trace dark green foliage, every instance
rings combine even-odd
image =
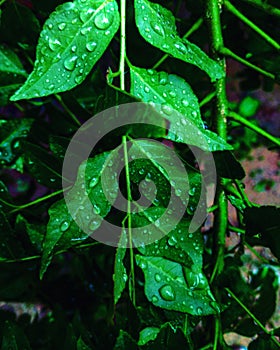
[[[2,350],[14,350],[165,349],[230,349],[222,336],[230,331],[252,338],[248,349],[278,349],[279,327],[269,332],[266,326],[272,327],[279,293],[280,209],[276,206],[259,206],[249,201],[241,182],[247,174],[240,162],[256,144],[266,146],[265,138],[279,147],[280,140],[260,128],[255,116],[262,108],[262,103],[251,90],[277,91],[279,76],[279,7],[276,1],[245,0],[234,3],[239,9],[232,8],[228,1],[210,0],[171,1],[75,0],[2,1],[0,7],[0,301],[0,342]],[[231,248],[225,244],[225,236],[232,231],[240,232],[239,243]],[[222,43],[233,52],[234,59],[246,66],[235,66],[232,61],[224,62]],[[239,77],[238,98],[226,91],[226,84]],[[254,250],[255,246],[269,247],[272,254],[266,259]],[[236,208],[235,228],[227,211],[228,201]],[[256,188],[260,193],[273,183],[271,179],[263,179]],[[250,249],[259,259],[248,264],[247,258]],[[211,189],[217,185],[216,198],[212,209]],[[242,17],[238,10],[255,22],[255,26]],[[207,219],[207,211],[213,213],[214,223]],[[65,156],[70,170],[65,172]],[[95,146],[88,151],[88,146],[96,141]]]

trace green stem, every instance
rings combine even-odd
[[[225,288],[225,289],[229,294],[244,310],[254,321],[266,334],[271,336],[271,338],[271,339],[280,349],[280,344],[274,336],[273,335],[272,337],[270,333],[256,317],[242,302],[229,288]]]
[[[268,77],[268,78],[275,79],[275,75],[262,69],[246,60],[237,55],[227,48],[221,46],[219,50],[221,54],[222,54],[225,56],[230,57],[241,63],[250,68]]]
[[[210,102],[216,95],[216,91],[209,93],[199,104],[200,108],[201,107]]]
[[[120,63],[119,67],[120,77],[120,86],[121,90],[125,90],[125,68],[126,48],[126,0],[121,0],[120,5],[121,24],[120,33]]]
[[[235,112],[231,111],[228,113],[228,117],[246,126],[257,133],[266,138],[274,143],[278,146],[280,146],[280,138],[277,138],[273,136],[267,132],[256,125],[252,123],[245,118]]]
[[[48,199],[53,197],[56,196],[64,191],[65,190],[61,189],[48,195],[35,200],[26,204],[18,206],[17,208],[9,212],[9,214],[11,214],[17,212],[21,210],[37,204]]]
[[[36,260],[41,258],[41,255],[35,255],[33,256],[26,257],[24,258],[14,259],[10,259],[0,260],[0,264],[3,263],[17,263],[29,261]],[[78,245],[73,248],[77,249],[80,249],[87,248],[100,244],[100,242],[92,242],[94,243],[90,243]],[[68,249],[65,249],[55,252],[54,255],[58,255],[69,251],[69,247]]]
[[[80,122],[75,115],[68,107],[64,102],[62,98],[58,94],[54,94],[54,95],[56,99],[61,105],[68,114],[74,121],[78,126],[81,126],[81,123]]]
[[[224,4],[227,9],[238,18],[247,25],[253,30],[257,33],[264,39],[272,46],[278,50],[280,49],[280,45],[273,39],[261,29],[250,20],[246,17],[236,8],[227,0],[225,0]]]
[[[248,207],[252,207],[252,205],[245,192],[243,187],[242,186],[242,185],[239,180],[235,180],[234,182],[239,193],[244,202],[247,206]]]
[[[280,9],[278,9],[270,5],[262,0],[242,0],[242,1],[247,3],[259,9],[264,11],[270,15],[280,16]]]
[[[227,227],[227,202],[223,187],[224,180],[220,178],[217,188],[215,202],[218,207],[215,213],[215,222],[214,220],[215,235],[214,239],[216,260],[211,279],[212,282],[218,274],[219,275],[223,268],[224,264],[224,250]],[[223,45],[222,29],[221,25],[219,0],[208,0],[207,3],[207,12],[206,12],[212,38],[212,50],[214,58],[224,71],[226,70],[226,63],[224,58],[220,57],[220,49]],[[214,123],[217,134],[225,140],[227,137],[227,131],[226,120],[228,104],[226,93],[226,80],[224,76],[217,81],[215,86],[216,100],[216,118],[214,119]]]
[[[203,22],[203,19],[201,18],[199,18],[187,32],[183,37],[183,39],[185,39],[189,37],[192,33],[199,29]],[[168,54],[164,54],[161,59],[153,66],[153,69],[155,69],[163,63],[169,56]]]
[[[130,282],[131,282],[129,286],[130,288],[130,295],[133,305],[136,306],[135,284],[134,262],[134,257],[132,239],[132,226],[131,209],[132,197],[130,185],[129,163],[128,158],[127,141],[127,137],[123,135],[122,139],[122,143],[124,148],[125,171],[126,178],[127,192],[127,209],[128,231],[128,235],[130,254],[130,265],[131,271]]]

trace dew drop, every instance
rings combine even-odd
[[[151,90],[146,86],[145,85],[144,91],[147,93]]]
[[[142,270],[143,268],[143,270],[147,268],[147,266],[146,262],[142,261],[140,261],[139,266]]]
[[[154,277],[156,282],[160,282],[161,281],[161,277],[157,272]]]
[[[202,309],[201,307],[197,307],[196,311],[198,315],[202,315],[203,310]]]
[[[69,56],[69,57],[65,59],[64,64],[64,66],[67,70],[72,71],[73,71],[76,65],[76,64],[78,57],[79,56]]]
[[[102,13],[100,13],[96,15],[94,19],[94,23],[97,28],[100,29],[104,30],[108,28],[112,25],[113,21],[113,15],[106,14]]]
[[[63,232],[65,232],[70,226],[69,222],[67,221],[63,221],[60,226],[60,230]]]
[[[87,22],[91,17],[94,12],[94,9],[92,8],[88,8],[87,10],[83,11],[80,12],[80,18],[83,23]]]
[[[167,115],[171,115],[173,111],[172,107],[166,104],[163,104],[162,107],[162,111]]]
[[[153,295],[151,299],[153,303],[159,302],[157,301],[159,300],[157,296]]]
[[[71,49],[72,52],[75,53],[77,49],[77,46],[75,45],[73,45]]]
[[[57,50],[61,45],[61,42],[57,39],[52,39],[50,38],[48,42],[49,48],[53,51]]]
[[[183,98],[181,101],[182,105],[186,107],[190,106],[189,105],[189,101],[187,99]]]
[[[172,98],[175,98],[176,97],[176,93],[174,91],[170,91],[169,94]]]
[[[92,188],[96,186],[98,182],[98,178],[97,177],[94,177],[90,180],[89,187]]]
[[[93,231],[97,229],[99,227],[100,223],[99,221],[94,220],[90,222],[89,227],[90,230]]]
[[[187,122],[185,118],[183,118],[180,120],[182,125],[185,126],[187,125]]]
[[[79,76],[75,77],[75,82],[78,84],[82,83],[83,79],[84,80],[83,76]]]
[[[86,49],[90,52],[92,52],[96,49],[97,45],[97,43],[95,42],[88,42],[86,45]]]
[[[186,49],[185,45],[179,42],[175,44],[175,46],[178,50],[179,51],[183,54],[186,54],[187,53],[187,49]]]
[[[58,25],[59,30],[63,31],[65,29],[66,25],[67,24],[63,22]]]
[[[99,208],[96,204],[94,205],[93,206],[94,214],[95,212],[98,216],[99,215],[101,211],[100,206]]]
[[[168,244],[171,246],[175,246],[177,242],[177,239],[173,236],[171,236],[168,240]]]
[[[152,21],[151,22],[151,27],[155,33],[156,33],[161,36],[165,36],[165,33],[163,27],[158,22]]]
[[[196,191],[196,187],[194,187],[190,189],[188,193],[189,193],[190,196],[194,196],[194,195]]]
[[[163,286],[159,289],[160,296],[163,297],[161,298],[167,301],[174,301],[175,299],[175,293],[171,285],[167,284]]]

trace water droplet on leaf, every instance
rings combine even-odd
[[[64,66],[67,70],[72,71],[73,71],[76,65],[76,64],[78,57],[79,56],[69,56],[69,57],[65,59],[64,64]]]
[[[97,28],[100,29],[104,30],[108,28],[112,25],[113,21],[113,16],[106,13],[107,14],[101,13],[100,13],[96,15],[94,19],[94,23]]]
[[[174,301],[175,299],[175,293],[172,287],[172,286],[167,284],[167,285],[162,286],[159,290],[159,292],[162,298],[163,299],[167,301]]]
[[[156,282],[160,282],[161,281],[161,277],[157,272],[154,277]]]
[[[90,52],[92,52],[96,49],[97,45],[97,43],[95,42],[88,42],[86,45],[86,49]]]
[[[157,22],[153,21],[151,21],[151,27],[155,33],[156,33],[161,36],[165,36],[165,33],[163,28],[161,24]]]
[[[63,232],[65,232],[70,226],[69,222],[67,221],[63,221],[60,226],[60,230]]]

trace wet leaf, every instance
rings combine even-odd
[[[120,242],[119,240],[119,245],[116,252],[115,259],[114,273],[113,277],[114,283],[114,304],[117,304],[118,301],[121,296],[124,289],[125,288],[128,277],[125,266],[124,265],[124,258],[125,258],[127,242],[126,232],[123,228],[121,235]]]
[[[36,59],[33,71],[29,76],[25,83],[11,98],[12,101],[23,99],[46,96],[51,94],[69,90],[83,82],[95,64],[105,51],[119,27],[119,16],[117,3],[112,0],[85,0],[77,0],[73,2],[68,2],[58,6],[45,23],[39,39],[36,51]]]
[[[211,292],[205,277],[203,275],[203,283],[200,284],[201,281],[196,281],[198,275],[194,273],[194,276],[191,276],[186,279],[181,265],[166,259],[159,257],[153,257],[136,255],[136,261],[139,267],[143,270],[145,277],[145,293],[149,301],[153,303],[156,306],[170,310],[184,312],[193,315],[201,316],[218,313],[219,308]],[[190,283],[192,279],[194,283]]]
[[[106,197],[103,190],[101,180],[101,176],[108,163],[107,162],[111,152],[106,152],[84,162],[80,165],[76,181],[74,185],[65,196],[67,203],[67,207],[64,199],[62,199],[52,205],[49,210],[50,219],[47,228],[46,238],[44,242],[40,276],[42,278],[51,260],[54,250],[62,249],[66,249],[88,238],[91,233],[98,229],[101,224],[103,218],[109,213],[111,206]],[[118,188],[110,188],[111,198],[112,202],[116,198],[117,194]]]
[[[163,72],[158,72],[154,70],[148,70],[131,66],[130,68],[131,80],[131,93],[140,99],[144,102],[155,104],[155,107],[163,117],[170,122],[169,132],[166,138],[176,142],[184,143],[196,146],[207,151],[220,151],[228,149],[232,149],[232,147],[216,134],[204,128],[197,99],[189,85],[181,78],[177,76]]]
[[[150,2],[146,0],[134,0],[135,8],[135,18],[138,29],[143,38],[152,45],[167,53],[168,54],[185,62],[193,64],[206,72],[210,77],[212,81],[214,81],[224,76],[225,74],[219,65],[205,54],[199,47],[185,39],[180,38],[177,32],[174,15],[170,11],[158,4]]]

